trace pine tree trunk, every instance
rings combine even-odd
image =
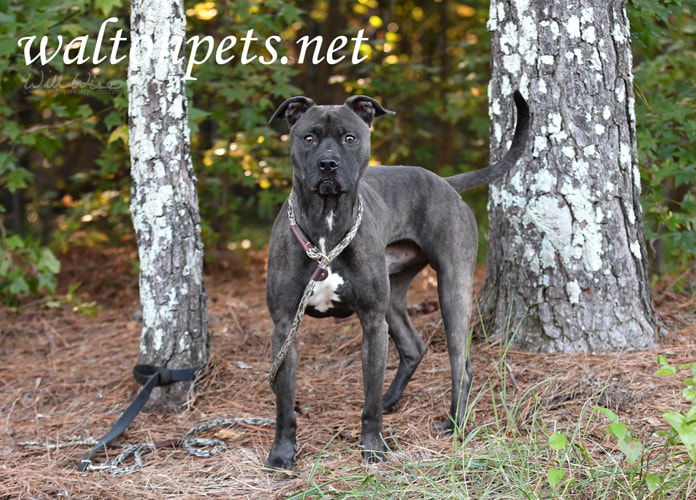
[[[492,159],[499,159],[513,133],[512,93],[518,86],[529,101],[532,114],[532,132],[528,153],[508,175],[490,186],[489,207],[490,228],[486,280],[482,308],[488,335],[510,338],[514,334],[513,345],[536,352],[598,352],[648,348],[654,344],[655,320],[651,300],[647,255],[640,203],[640,178],[637,163],[633,83],[629,25],[624,1],[536,0],[491,1],[489,27],[492,37],[490,101]]]
[[[134,48],[129,59],[128,80],[129,102],[129,141],[132,179],[131,210],[138,245],[140,264],[140,295],[143,311],[143,326],[140,347],[140,362],[175,368],[198,367],[208,359],[207,298],[203,281],[203,248],[200,235],[200,219],[194,173],[190,155],[190,134],[188,125],[187,100],[184,91],[184,59],[176,46],[175,39],[185,40],[185,18],[182,0],[151,0],[146,3],[141,0],[132,0],[131,5],[131,38]],[[163,389],[160,397],[177,404],[184,403],[190,383],[180,382]],[[148,39],[154,42],[153,50],[147,55],[147,44],[140,39]],[[162,52],[170,59],[160,60]],[[177,63],[171,62],[175,57],[183,60]]]

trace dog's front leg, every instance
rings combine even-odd
[[[294,409],[295,404],[296,388],[297,353],[294,341],[277,373],[274,389],[276,397],[276,426],[274,442],[268,458],[268,465],[273,468],[292,469],[296,443],[296,421]],[[275,360],[287,336],[290,326],[289,322],[280,321],[274,325],[271,335],[271,350],[272,360]]]
[[[363,331],[362,348],[362,361],[364,392],[364,405],[362,415],[362,436],[363,456],[369,462],[380,461],[384,459],[385,444],[382,433],[382,394],[384,382],[388,347],[388,327],[383,313],[376,313],[374,311],[360,316]]]

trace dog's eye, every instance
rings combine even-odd
[[[309,145],[314,143],[314,138],[312,135],[308,135],[303,138],[304,143]]]
[[[356,142],[356,137],[352,135],[347,135],[345,138],[345,142],[349,144],[354,144],[352,143]]]

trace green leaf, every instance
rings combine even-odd
[[[51,251],[47,248],[43,248],[41,251],[39,260],[37,266],[39,271],[47,271],[53,274],[57,274],[60,270],[61,266],[60,262]]]
[[[14,13],[6,13],[7,5],[2,5],[7,2],[2,1],[4,2],[0,2],[0,9],[3,9],[0,12],[0,21],[3,25],[7,25],[11,23],[16,23],[16,17]]]
[[[651,474],[647,474],[645,480],[646,480],[646,484],[650,493],[654,493],[658,489],[662,483],[662,478],[656,475]]]
[[[6,247],[11,251],[12,251],[18,248],[24,248],[25,244],[24,240],[20,237],[16,235],[12,235],[6,238],[5,243]]]
[[[55,153],[56,151],[64,148],[64,144],[54,136],[41,135],[36,138],[36,147],[41,154],[47,158],[51,158]]]
[[[103,122],[106,128],[111,129],[119,125],[124,124],[125,115],[121,112],[113,111],[108,113]]]
[[[693,386],[692,387],[688,387],[683,390],[683,396],[686,400],[691,401],[696,401],[696,391]]]
[[[33,146],[36,144],[37,136],[35,132],[26,133],[26,131],[19,139],[19,141],[23,144],[27,146]]]
[[[617,415],[609,409],[600,407],[596,407],[594,410],[599,411],[605,415],[612,423],[618,423],[618,415]]]
[[[123,1],[121,0],[95,0],[94,4],[96,9],[100,9],[105,17],[109,15],[113,9],[118,8],[122,5]]]
[[[12,171],[16,168],[16,160],[14,156],[6,152],[0,152],[0,176],[5,172]]]
[[[686,424],[686,420],[684,416],[678,413],[670,412],[664,412],[663,416],[678,433]]]
[[[624,441],[627,436],[627,428],[625,424],[621,423],[612,423],[607,428],[609,433],[620,441]]]
[[[548,481],[551,487],[555,489],[559,483],[564,477],[566,472],[563,470],[561,470],[551,467],[548,472]]]
[[[189,122],[194,122],[198,123],[212,114],[208,111],[205,111],[191,106],[188,109],[188,114]]]
[[[654,375],[659,376],[674,376],[676,375],[676,371],[674,367],[670,366],[664,366],[655,372]]]
[[[7,178],[7,187],[10,192],[14,192],[18,189],[22,189],[27,187],[27,182],[33,179],[34,175],[26,169],[22,168],[18,168],[8,173]]]
[[[696,430],[691,427],[688,427],[679,432],[680,439],[681,437],[682,443],[687,447],[687,451],[692,450],[696,450]]]
[[[107,142],[108,145],[120,139],[127,147],[129,138],[129,130],[128,125],[124,124],[114,129],[111,133]]]
[[[696,446],[687,446],[687,452],[692,462],[696,462]]]
[[[11,142],[16,141],[18,137],[20,137],[22,133],[22,129],[17,122],[12,120],[8,120],[3,126],[2,133],[8,136]]]
[[[566,447],[567,439],[565,435],[558,433],[553,433],[549,438],[549,446],[553,449],[559,451]]]
[[[690,165],[681,170],[676,171],[674,175],[675,182],[675,186],[678,186],[682,184],[692,184],[696,175],[696,164]]]
[[[28,283],[22,275],[14,276],[10,283],[9,292],[14,295],[18,295],[24,293],[30,293],[30,287]]]
[[[626,455],[627,462],[631,464],[635,463],[640,456],[642,451],[642,445],[640,441],[636,439],[629,439],[631,440],[621,442],[620,447],[621,451]]]
[[[48,272],[39,272],[38,276],[37,291],[45,290],[54,293],[57,285],[55,274]]]
[[[692,422],[696,421],[696,406],[692,406],[688,411],[685,416],[686,419],[688,423],[692,423]]]

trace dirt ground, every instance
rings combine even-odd
[[[102,471],[76,472],[76,463],[112,425],[139,391],[130,371],[137,362],[139,338],[137,279],[131,272],[135,250],[82,250],[64,256],[58,293],[64,297],[59,307],[49,308],[41,301],[23,304],[17,313],[0,307],[0,498],[283,498],[302,489],[320,454],[322,467],[339,469],[347,463],[360,468],[359,435],[362,394],[359,322],[353,317],[343,321],[305,319],[298,334],[298,451],[295,474],[268,473],[263,466],[274,435],[272,427],[243,425],[216,432],[230,449],[212,458],[196,458],[171,445],[193,426],[216,419],[238,417],[274,418],[274,401],[266,379],[270,367],[268,334],[271,325],[264,302],[265,255],[260,252],[218,254],[206,268],[206,283],[210,301],[211,371],[183,413],[142,413],[107,451],[111,458],[133,443],[156,442],[164,446],[143,457],[142,470],[115,478]],[[674,365],[696,361],[696,273],[691,272],[684,292],[676,293],[664,284],[656,285],[653,298],[660,317],[662,335],[655,351],[598,355],[534,354],[510,351],[505,364],[508,398],[520,399],[533,385],[547,425],[575,427],[582,408],[591,399],[616,411],[638,437],[649,440],[656,430],[668,428],[661,412],[680,406],[681,380],[654,376],[658,354],[665,354]],[[410,299],[413,322],[428,342],[428,352],[404,395],[399,411],[385,417],[385,433],[408,459],[444,451],[451,447],[451,438],[439,438],[430,431],[432,424],[443,417],[448,403],[449,368],[432,269],[426,270],[414,284]],[[471,350],[475,373],[473,393],[488,392],[488,375],[499,367],[500,347],[475,338]],[[473,409],[474,422],[492,422],[494,413],[491,397],[481,397]],[[392,379],[399,359],[390,347],[387,380]],[[534,405],[521,402],[518,418],[522,424]],[[69,283],[82,282],[72,301],[65,300]],[[601,442],[605,428],[592,431]],[[483,280],[483,269],[477,269],[479,287]],[[500,382],[494,378],[494,390],[500,390]],[[100,462],[106,458],[101,452],[94,459]]]

